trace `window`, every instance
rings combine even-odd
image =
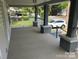
[[[53,19],[51,22],[50,20],[50,23],[55,22]]]

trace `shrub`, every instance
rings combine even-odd
[[[25,21],[30,19],[29,18],[28,16],[27,16],[22,16],[21,19]]]

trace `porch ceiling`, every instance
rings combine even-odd
[[[6,0],[7,3],[11,6],[31,6],[35,5],[42,4],[45,2],[49,2],[52,1],[52,3],[62,2],[63,1],[67,1],[65,0]],[[35,1],[36,1],[36,3],[32,3]]]

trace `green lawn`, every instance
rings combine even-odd
[[[28,20],[24,21],[17,21],[12,23],[14,24],[11,24],[12,29],[13,28],[18,27],[27,27],[32,26],[33,22],[32,20]]]

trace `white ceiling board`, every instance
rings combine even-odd
[[[33,4],[33,0],[6,0],[8,4],[8,5],[13,6],[31,6],[39,4],[46,2],[51,1],[54,3],[58,2],[59,1],[65,1],[63,0],[35,0],[38,2],[34,3]]]
[[[10,5],[34,5],[33,0],[7,0],[7,3]]]

